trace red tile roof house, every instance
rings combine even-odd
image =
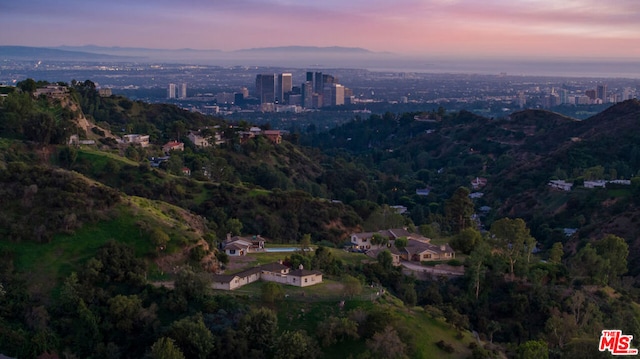
[[[171,141],[162,146],[162,152],[167,153],[174,150],[179,151],[184,151],[184,143],[175,141]]]
[[[266,137],[271,141],[276,144],[280,144],[282,140],[282,138],[281,131],[277,130],[266,130],[262,132],[265,137]]]

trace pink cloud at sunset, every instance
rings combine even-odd
[[[244,0],[230,1],[192,0],[179,2],[160,0],[94,2],[67,0],[53,2],[37,0],[28,2],[0,3],[0,21],[11,30],[0,33],[0,43],[6,45],[47,46],[94,44],[104,46],[171,48],[221,49],[227,51],[246,48],[293,45],[362,47],[374,51],[388,51],[400,54],[467,57],[471,56],[633,58],[640,55],[640,2],[633,0],[600,1],[590,0],[569,0],[565,1],[535,0],[508,1],[504,0],[458,0],[340,1]]]

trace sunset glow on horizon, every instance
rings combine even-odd
[[[179,2],[165,0],[115,1],[103,2],[63,0],[56,1],[35,0],[26,2],[0,2],[0,19],[7,30],[0,33],[0,44],[47,47],[92,45],[176,49],[180,48],[232,50],[248,48],[295,45],[360,47],[379,52],[387,51],[403,55],[457,57],[532,57],[536,58],[569,57],[632,59],[640,56],[640,3],[636,0],[619,0],[608,2],[592,0],[569,0],[561,2],[549,0],[488,0],[481,3],[475,0],[402,0],[394,1],[370,0],[319,1],[299,0],[239,0],[227,1],[191,0]]]

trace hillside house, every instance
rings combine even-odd
[[[149,146],[149,140],[150,136],[148,135],[132,134],[127,134],[129,135],[124,135],[122,139],[123,143],[127,144],[131,144],[138,145],[144,148]]]
[[[257,268],[252,268],[239,273],[228,275],[214,275],[212,279],[212,286],[214,289],[229,290],[233,290],[241,287],[248,284],[258,281],[260,278],[260,267],[255,267]]]
[[[380,248],[380,245],[372,245],[371,240],[374,235],[379,235],[386,238],[391,242],[400,237],[413,238],[418,238],[422,236],[409,232],[403,228],[394,229],[382,230],[376,232],[372,232],[352,233],[350,239],[351,244],[353,249],[364,250]]]
[[[425,188],[421,189],[416,189],[416,194],[420,196],[428,196],[430,193],[431,189],[429,188]]]
[[[162,146],[162,150],[164,153],[168,153],[171,151],[184,151],[184,143],[175,141],[171,141]]]
[[[151,157],[149,158],[150,166],[154,168],[158,168],[164,162],[168,161],[170,157],[171,156],[164,156],[160,157]]]
[[[477,190],[481,188],[486,186],[487,182],[487,179],[482,177],[477,177],[471,181],[471,183],[472,189]]]
[[[605,188],[606,186],[606,181],[604,180],[596,180],[592,181],[584,181],[584,187],[587,188],[593,189],[594,188]]]
[[[426,261],[447,260],[455,258],[455,252],[448,244],[440,245],[435,245],[430,243],[417,240],[409,240],[407,245],[404,249],[400,250],[400,257],[405,260],[420,262]]]
[[[573,184],[571,183],[566,182],[563,180],[552,180],[547,184],[553,188],[559,189],[565,191],[571,191]]]
[[[69,145],[77,146],[82,145],[96,145],[96,140],[80,139],[78,135],[71,135],[68,142]]]
[[[287,277],[287,284],[292,286],[305,287],[310,286],[321,283],[323,279],[321,271],[313,270],[305,270],[301,264],[300,267],[297,269],[290,271]]]
[[[197,147],[203,148],[211,146],[210,145],[209,141],[206,137],[202,136],[198,133],[193,132],[189,132],[187,136],[192,143]]]
[[[365,232],[361,233],[353,233],[350,238],[351,238],[350,243],[351,241],[352,248],[360,250],[367,250],[372,248],[371,240],[374,234],[377,234],[377,232]]]
[[[222,244],[222,248],[228,256],[243,256],[250,252],[259,252],[264,251],[265,243],[265,239],[259,235],[251,237],[244,237],[236,236],[232,237],[228,235],[226,240]]]
[[[98,93],[100,97],[108,97],[112,96],[112,89],[110,88],[102,88],[98,90]]]
[[[389,207],[394,210],[397,214],[403,214],[407,213],[408,209],[406,206],[398,205],[394,205]]]
[[[275,144],[279,144],[282,142],[282,138],[281,131],[277,130],[264,130],[263,133],[265,137]]]
[[[276,262],[256,267],[231,275],[214,275],[212,278],[212,286],[214,289],[233,290],[254,282],[260,280],[301,287],[305,287],[317,284],[322,283],[322,273],[314,270],[305,270],[302,265],[298,269],[292,270],[280,262]]]
[[[216,132],[213,137],[215,146],[216,145],[220,145],[226,143],[226,140],[225,140],[220,132]]]
[[[67,94],[69,90],[66,86],[52,85],[48,85],[42,88],[37,88],[34,93],[34,96],[37,97],[43,95],[49,98],[61,98]]]
[[[409,261],[415,261],[419,262],[426,261],[447,260],[455,258],[455,252],[448,244],[440,245],[435,245],[430,243],[430,239],[418,234],[409,232],[404,228],[381,230],[376,232],[352,233],[351,240],[352,248],[360,250],[366,250],[367,255],[376,257],[380,250],[389,249],[394,254],[398,256],[398,262],[402,259]],[[388,245],[373,245],[370,240],[377,234],[389,239]],[[394,244],[396,239],[401,238],[407,238],[407,246],[402,249],[398,249]],[[369,254],[370,250],[374,252]]]
[[[247,143],[250,139],[255,138],[255,134],[249,131],[241,131],[237,132],[241,144]]]
[[[631,180],[611,180],[606,183],[609,183],[621,185],[631,185]]]

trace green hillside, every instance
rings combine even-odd
[[[506,118],[489,119],[466,112],[434,112],[375,115],[356,120],[323,134],[286,134],[280,143],[249,132],[250,123],[235,124],[161,104],[147,104],[117,96],[100,97],[91,81],[58,84],[58,96],[34,96],[35,89],[48,84],[25,80],[0,100],[0,260],[0,354],[23,358],[51,357],[112,358],[162,357],[171,351],[178,358],[466,358],[525,357],[574,358],[597,353],[597,338],[603,329],[620,328],[625,334],[640,335],[638,218],[640,111],[639,101],[627,101],[585,121],[575,121],[558,114],[529,109]],[[456,258],[441,264],[464,268],[464,276],[448,277],[426,273],[437,263],[412,261],[413,266],[394,266],[392,252],[408,254],[409,239],[375,236],[375,241],[390,248],[374,258],[345,250],[352,233],[402,227],[456,249]],[[300,288],[257,282],[230,293],[212,289],[212,274],[226,269],[228,274],[280,259],[292,267],[322,271],[323,285]],[[266,237],[268,246],[312,244],[315,250],[228,258],[219,245],[228,234]],[[122,143],[120,136],[133,133],[150,135],[149,146]],[[219,141],[217,145],[199,147],[186,137],[190,131]],[[630,180],[592,189],[583,186],[588,180]],[[161,147],[169,140],[182,140],[185,149],[166,153]],[[571,191],[552,189],[547,183],[553,179],[573,183]],[[69,146],[71,134],[81,141]],[[565,228],[577,230],[570,238]]]

